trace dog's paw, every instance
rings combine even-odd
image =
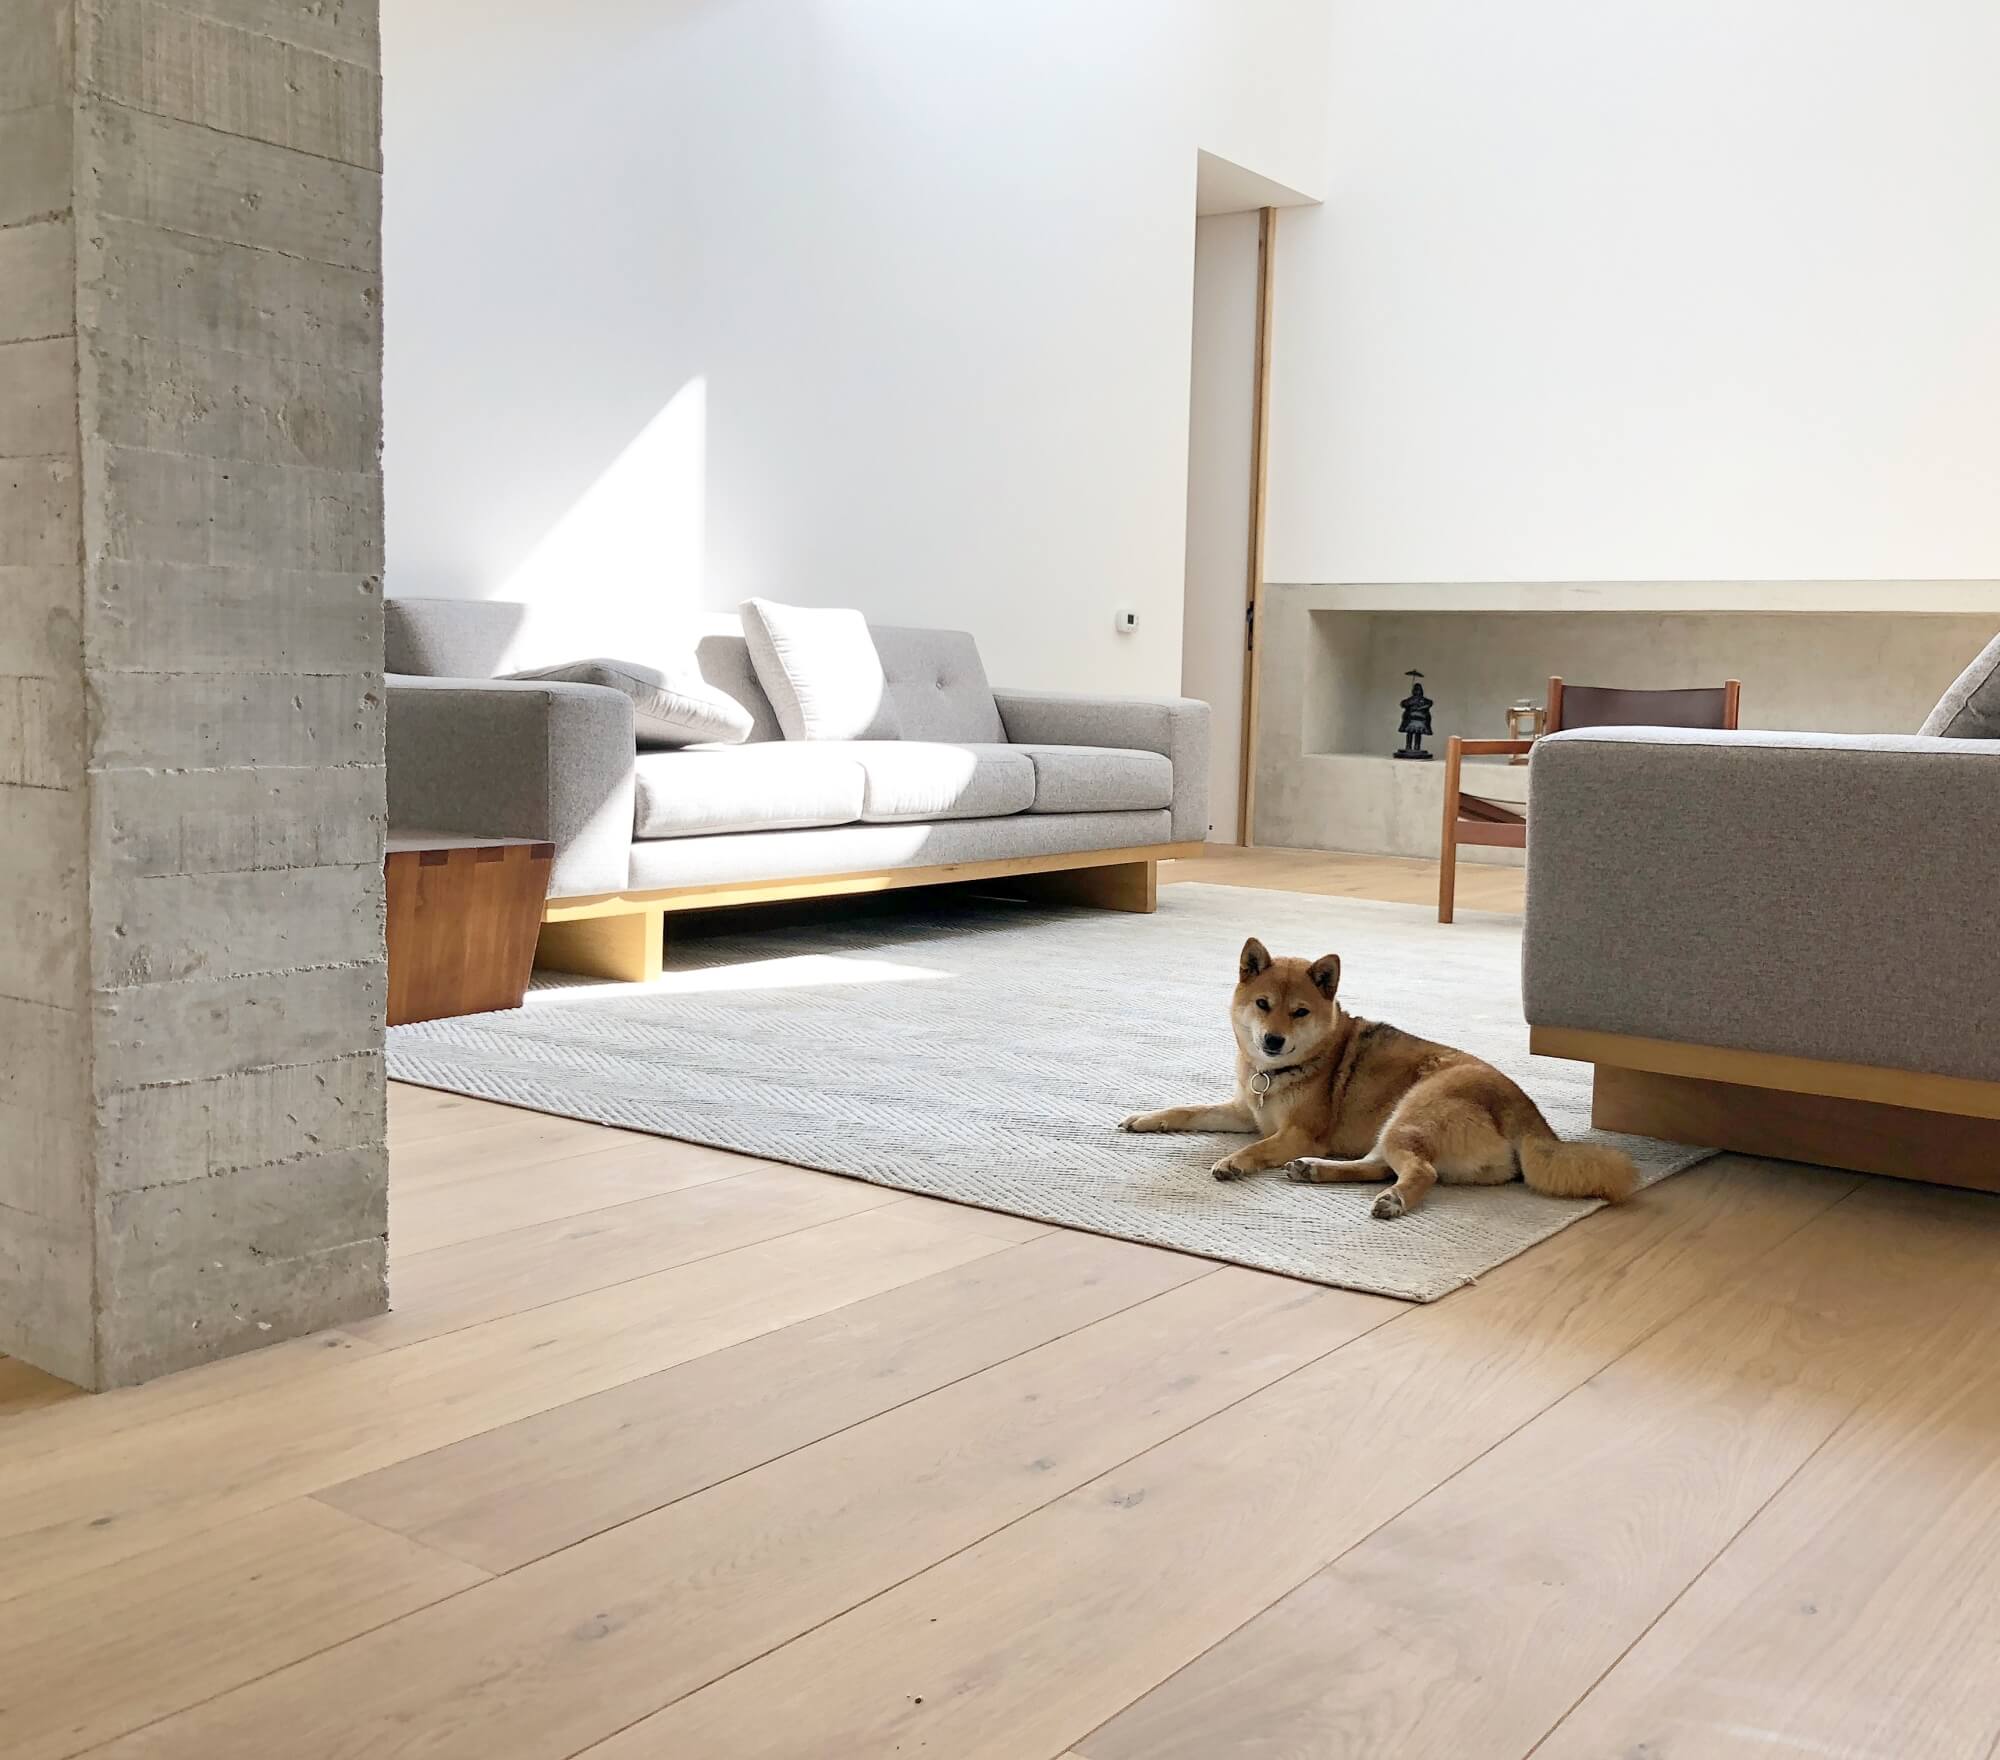
[[[1299,1157],[1285,1164],[1282,1170],[1288,1180],[1304,1183],[1314,1183],[1316,1178],[1316,1164],[1313,1158]]]
[[[1149,1129],[1148,1114],[1135,1114],[1122,1119],[1115,1128],[1122,1132],[1141,1132]]]
[[[1253,1170],[1238,1165],[1234,1157],[1226,1157],[1214,1163],[1210,1170],[1213,1177],[1219,1181],[1231,1181],[1244,1177]]]
[[[1393,1187],[1378,1196],[1371,1208],[1371,1215],[1378,1219],[1394,1219],[1405,1215],[1407,1207],[1403,1196]]]

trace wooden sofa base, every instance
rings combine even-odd
[[[979,883],[1007,895],[1148,914],[1157,907],[1157,863],[1200,856],[1206,846],[1194,842],[786,879],[766,880],[553,900],[547,905],[535,957],[538,967],[639,983],[661,976],[667,915],[675,913],[792,900],[876,893],[916,886]]]
[[[2000,1083],[1568,1030],[1536,1028],[1531,1031],[1531,1049],[1545,1055],[1579,1058],[1594,1063],[1592,1123],[1599,1128],[1990,1192],[2000,1192]]]

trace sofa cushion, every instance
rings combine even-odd
[[[1172,806],[1174,779],[1172,762],[1161,753],[1126,748],[1049,745],[1021,745],[1011,748],[1028,757],[1036,773],[1036,791],[1031,811],[1038,813],[1150,810]]]
[[[703,743],[739,744],[748,737],[754,724],[750,712],[732,697],[707,683],[691,661],[669,672],[631,662],[606,659],[589,659],[512,673],[512,679],[592,684],[618,690],[633,700],[636,743],[639,747],[674,748]]]
[[[861,766],[835,746],[766,742],[735,747],[714,747],[643,753],[637,758],[634,836],[640,840],[771,829],[833,826],[851,823],[863,816],[864,778]]]
[[[702,633],[695,644],[695,665],[706,683],[742,704],[753,718],[748,742],[779,741],[785,738],[773,708],[758,679],[738,618],[713,619],[718,626]]]
[[[1035,798],[1035,777],[1030,759],[1005,744],[963,744],[898,740],[842,743],[827,747],[856,763],[866,779],[861,819],[877,823],[1007,816],[1027,810]]]
[[[888,740],[900,736],[897,708],[865,618],[857,610],[800,608],[752,597],[740,606],[744,637],[758,676],[788,740]]]
[[[898,714],[900,738],[972,743],[1004,743],[1007,737],[974,638],[965,632],[873,626],[871,631]]]
[[[1995,637],[1946,692],[1920,729],[1921,734],[1961,738],[2000,738],[2000,637]]]

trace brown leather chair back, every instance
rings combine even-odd
[[[1567,686],[1560,677],[1549,680],[1547,732],[1613,726],[1650,726],[1701,729],[1733,730],[1737,727],[1740,685],[1735,679],[1715,687],[1662,690],[1630,690],[1611,687]]]

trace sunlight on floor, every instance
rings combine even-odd
[[[825,955],[805,955],[668,973],[648,984],[615,986],[639,994],[751,994],[767,991],[834,986],[940,980],[959,975],[948,971],[885,960]],[[526,1007],[541,1007],[589,996],[598,997],[611,981],[538,972],[526,999]]]

